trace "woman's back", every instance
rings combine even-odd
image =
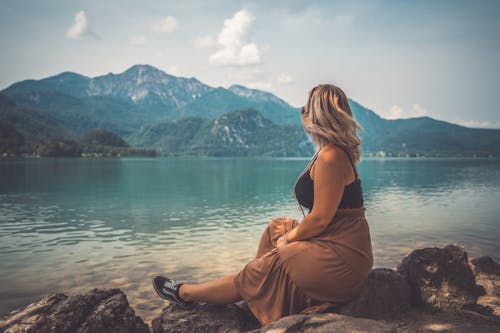
[[[301,173],[295,185],[294,190],[295,196],[299,204],[309,209],[309,213],[312,209],[314,200],[314,182],[310,176],[310,171],[315,160],[320,152],[318,151],[311,160],[305,172]],[[345,151],[348,157],[354,172],[355,177],[354,181],[344,187],[343,195],[338,207],[338,209],[349,208],[358,208],[363,207],[363,197],[362,193],[361,180],[358,175],[356,168],[348,152],[343,148],[337,145],[335,145]]]

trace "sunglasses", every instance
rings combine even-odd
[[[308,100],[309,102],[314,92],[318,87],[315,87],[310,91]],[[306,114],[307,112],[307,110],[305,106],[303,106],[302,108],[301,106],[300,112],[301,110],[301,114]]]

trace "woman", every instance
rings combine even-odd
[[[193,306],[196,301],[217,304],[235,303],[243,299],[249,308],[262,325],[275,321],[287,315],[299,313],[307,314],[324,312],[328,308],[347,302],[357,297],[373,266],[373,258],[369,227],[365,218],[361,185],[355,165],[360,160],[360,140],[355,131],[361,127],[354,119],[345,93],[338,87],[326,84],[315,87],[309,94],[306,105],[301,109],[302,124],[316,145],[316,153],[298,178],[294,188],[296,198],[299,204],[310,209],[300,223],[297,219],[282,217],[272,219],[262,234],[255,260],[250,261],[239,273],[201,284],[189,284],[159,276],[153,279],[154,288],[161,297],[188,307]]]

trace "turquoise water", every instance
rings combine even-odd
[[[50,159],[0,160],[0,314],[23,305],[50,292],[78,293],[97,287],[120,287],[126,292],[130,303],[146,321],[160,313],[165,303],[157,297],[150,285],[151,278],[158,273],[193,282],[201,282],[235,273],[254,257],[261,234],[270,219],[280,216],[301,217],[301,212],[293,198],[292,186],[309,159],[235,158],[175,158],[73,159]],[[367,217],[370,227],[376,267],[394,268],[411,249],[455,243],[464,246],[470,257],[489,255],[500,262],[500,161],[492,159],[364,159],[359,165]]]

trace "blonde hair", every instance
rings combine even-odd
[[[305,107],[301,110],[303,114],[302,121],[304,128],[310,134],[318,152],[324,146],[331,144],[336,144],[348,151],[354,163],[359,161],[361,157],[361,141],[356,132],[358,128],[363,131],[363,129],[355,120],[346,95],[341,89],[331,84],[322,84],[315,87],[311,90]]]

